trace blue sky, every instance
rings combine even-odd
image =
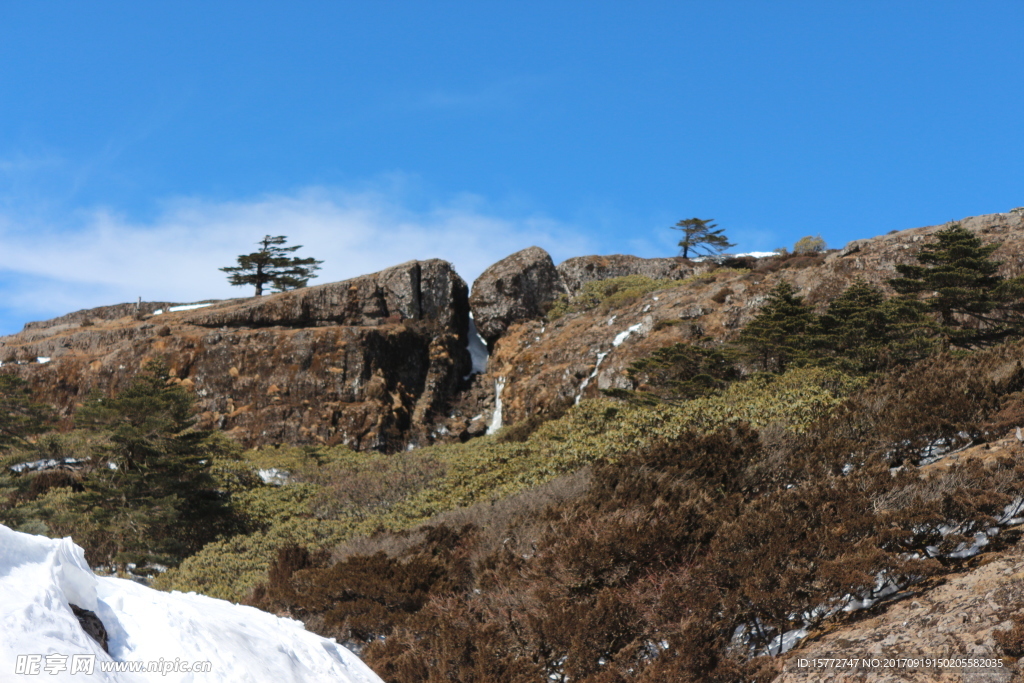
[[[258,2],[0,2],[0,333],[16,332],[24,322],[83,308],[136,299],[183,301],[250,294],[229,286],[220,271],[265,234],[286,235],[325,262],[317,283],[342,279],[414,258],[447,258],[470,282],[491,262],[536,243],[558,260],[587,253],[676,254],[674,222],[689,217],[713,218],[743,250],[770,250],[818,233],[833,247],[855,239],[1024,205],[1024,52],[1020,48],[1024,2],[742,2],[733,0],[688,2]]]

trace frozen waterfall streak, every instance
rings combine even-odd
[[[598,352],[597,359],[594,369],[581,385],[574,403],[578,405],[586,388],[589,384],[596,376],[601,364],[610,351],[608,352]],[[627,337],[641,328],[642,323],[637,323],[616,335],[612,343],[613,348],[621,345]]]
[[[597,355],[597,361],[593,370],[587,378],[585,378],[575,399],[574,404],[578,405],[589,382],[596,376],[602,362],[609,352],[599,352]]]
[[[467,345],[472,363],[471,373],[462,379],[468,379],[474,374],[485,374],[489,358],[489,352],[487,348],[486,343],[479,334],[472,313],[470,313]]]
[[[492,434],[502,427],[502,401],[501,397],[506,381],[504,377],[499,377],[495,382],[495,407],[491,422],[485,434]]]

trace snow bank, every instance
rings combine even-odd
[[[259,610],[195,594],[163,593],[127,580],[95,576],[84,560],[84,552],[68,538],[57,540],[20,533],[0,525],[0,680],[97,681],[116,683],[159,681],[186,683],[244,681],[337,681],[343,683],[383,683],[374,673],[353,654],[335,642],[306,631],[301,622],[277,617]],[[106,628],[110,655],[83,630],[69,604],[95,612]],[[151,663],[208,663],[206,674],[178,671],[146,673],[143,667]],[[71,673],[72,666],[92,657],[93,674]]]

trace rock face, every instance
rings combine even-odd
[[[611,255],[609,256],[587,256],[571,258],[558,265],[557,269],[563,285],[570,296],[576,294],[587,282],[631,275],[638,275],[655,279],[667,279],[680,280],[694,273],[694,264],[680,257],[647,259],[628,255]]]
[[[102,621],[93,611],[81,608],[74,604],[70,604],[73,613],[78,620],[83,630],[101,646],[104,651],[109,653],[108,642],[108,634]]]
[[[545,312],[545,305],[554,301],[563,290],[558,273],[549,254],[539,247],[531,247],[511,255],[489,267],[474,283],[470,303],[478,332],[491,347],[513,322],[541,317]]]
[[[149,359],[163,359],[176,381],[197,392],[201,426],[222,428],[248,446],[276,443],[344,443],[355,448],[395,450],[432,441],[449,402],[454,399],[470,371],[467,336],[469,311],[466,285],[445,261],[411,262],[360,278],[256,298],[230,300],[195,309],[136,317],[134,313],[110,320],[86,311],[80,318],[88,326],[74,325],[65,318],[32,325],[19,334],[0,339],[0,355],[6,370],[28,378],[40,398],[68,414],[93,390],[109,393],[121,390]]]
[[[204,327],[239,327],[282,326],[299,327],[371,325],[383,320],[394,322],[405,320],[432,320],[443,327],[454,329],[464,336],[468,325],[467,286],[446,261],[412,261],[369,275],[345,281],[309,287],[264,297],[236,300],[233,304],[197,309],[186,313],[181,320]]]
[[[1024,547],[1019,546],[995,556],[981,556],[984,565],[971,571],[947,577],[941,585],[887,605],[872,616],[844,625],[824,634],[814,634],[786,656],[783,673],[774,683],[849,681],[937,683],[1009,683],[1024,674],[1024,664],[1004,655],[996,645],[992,632],[1009,628],[1024,601]],[[952,665],[940,667],[913,666],[913,660],[927,659],[951,659],[1001,660],[1002,665],[973,668]],[[836,668],[811,668],[810,662],[826,658],[879,660],[879,665]],[[910,665],[897,665],[900,659],[911,660]],[[882,666],[883,660],[890,660],[889,669]]]

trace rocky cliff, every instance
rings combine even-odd
[[[467,286],[447,262],[435,260],[402,264],[371,275],[269,296],[179,307],[151,303],[119,305],[84,311],[28,326],[21,333],[0,339],[0,356],[6,367],[29,380],[41,398],[68,414],[92,391],[117,392],[151,359],[164,360],[175,380],[196,391],[201,411],[200,425],[224,429],[247,445],[275,443],[343,443],[359,449],[377,448],[392,450],[429,442],[433,428],[469,374]]]

